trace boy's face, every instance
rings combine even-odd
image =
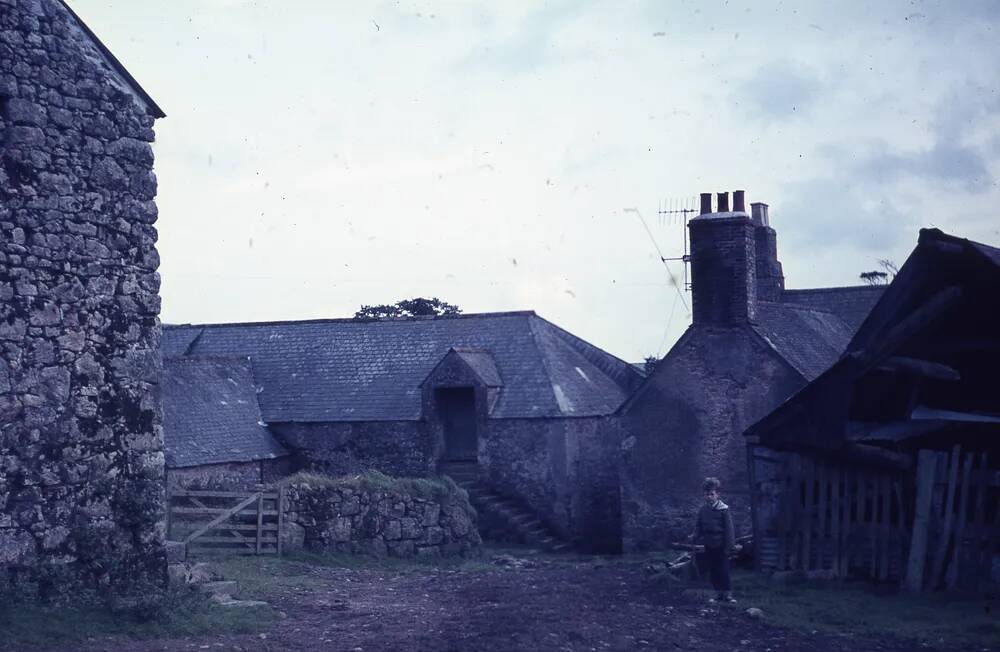
[[[713,504],[719,500],[719,492],[714,489],[705,491],[704,495],[707,504]]]

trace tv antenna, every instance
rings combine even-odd
[[[694,207],[698,205],[698,197],[680,198],[663,200],[659,202],[657,213],[661,226],[680,224],[682,232],[683,252],[681,256],[668,258],[661,255],[661,260],[665,262],[683,261],[683,287],[685,291],[691,291],[689,272],[689,265],[691,258],[688,247],[688,219],[691,214],[696,214],[700,211]]]

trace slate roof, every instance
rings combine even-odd
[[[489,354],[503,387],[490,418],[528,418],[605,415],[614,411],[641,380],[641,376],[626,363],[528,311],[385,320],[367,322],[344,319],[285,322],[164,326],[163,355],[249,355],[261,392],[258,399],[266,422],[298,422],[415,420],[421,417],[421,383],[450,349],[471,349]],[[479,372],[491,374],[483,357],[470,356]]]
[[[250,362],[247,358],[188,357],[164,359],[162,386],[166,463],[168,467],[184,467],[231,462],[243,462],[280,457],[288,454],[262,423]]]
[[[834,313],[789,303],[759,302],[757,308],[757,322],[751,326],[781,357],[807,380],[815,378],[837,361],[852,337],[855,330]]]
[[[884,291],[886,286],[849,286],[824,288],[783,290],[781,303],[795,304],[832,313],[840,318],[854,332],[858,329]]]
[[[487,351],[463,348],[454,349],[456,355],[466,362],[472,370],[476,373],[486,386],[495,388],[503,386],[503,382],[498,370],[494,359]]]

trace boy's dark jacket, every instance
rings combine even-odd
[[[727,552],[732,550],[735,543],[735,538],[733,522],[728,506],[720,500],[713,505],[703,505],[698,514],[695,530],[695,541],[711,548],[722,548]]]

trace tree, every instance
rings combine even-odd
[[[435,297],[429,299],[421,297],[401,300],[394,304],[364,305],[356,312],[353,318],[360,321],[372,321],[381,319],[423,316],[450,315],[460,314],[461,310],[458,306],[442,301]]]
[[[875,270],[863,272],[858,276],[870,285],[874,286],[887,285],[892,282],[899,269],[894,262],[888,259],[881,259],[877,261],[882,268],[882,271]]]
[[[659,361],[659,358],[651,355],[652,356],[647,356],[644,360],[643,368],[646,375],[648,376],[652,374],[655,368]]]

